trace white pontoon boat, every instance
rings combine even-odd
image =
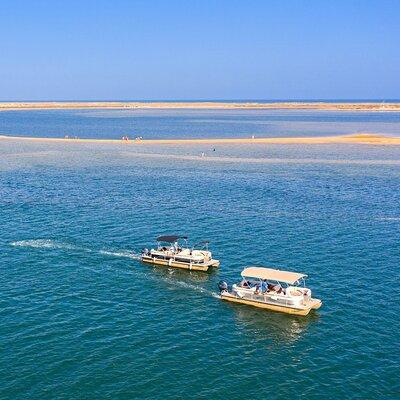
[[[188,238],[184,236],[169,235],[171,236],[161,236],[157,238],[157,248],[149,250],[147,249],[143,249],[141,257],[141,262],[170,267],[187,269],[192,270],[207,271],[211,267],[217,267],[221,264],[219,261],[212,258],[212,254],[208,249],[209,241],[204,241],[197,244],[192,247],[188,247]],[[181,245],[181,240],[185,241],[183,245]],[[197,246],[201,248],[196,249]]]
[[[220,290],[220,298],[223,300],[250,305],[257,307],[290,314],[301,315],[307,315],[313,309],[318,309],[322,304],[321,300],[312,298],[310,289],[306,288],[304,280],[307,276],[300,273],[279,270],[261,267],[248,267],[243,270],[241,274],[243,278],[241,282],[233,285],[230,292],[226,282],[221,281],[218,286]]]

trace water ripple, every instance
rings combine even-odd
[[[334,160],[364,160],[368,163],[290,163],[212,162],[121,154],[127,148],[78,146],[54,147],[27,143],[12,149],[10,144],[0,148],[0,223],[2,227],[0,242],[1,271],[0,278],[0,345],[1,349],[0,398],[62,399],[79,398],[211,398],[215,399],[259,397],[362,398],[395,398],[398,385],[397,334],[395,326],[400,310],[395,296],[400,264],[398,221],[400,198],[399,165],[369,164],[369,160],[399,160],[399,151],[393,148],[357,147],[216,147],[216,154],[222,157]],[[322,308],[305,319],[218,301],[217,284],[220,278],[234,283],[243,267],[254,262],[307,273],[313,293],[325,302]],[[141,265],[138,250],[152,245],[157,234],[178,232],[196,240],[211,239],[211,246],[222,267],[207,274]],[[144,149],[140,150],[197,157],[199,147]]]

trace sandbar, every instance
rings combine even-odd
[[[223,109],[227,110],[238,109],[277,109],[300,110],[350,111],[400,112],[400,102],[322,102],[309,102],[293,101],[264,103],[255,101],[251,102],[217,102],[213,101],[173,102],[139,102],[96,101],[86,102],[79,101],[71,102],[0,102],[0,111],[35,110],[58,109]]]
[[[282,145],[299,144],[313,145],[322,144],[357,144],[380,145],[400,145],[400,137],[393,137],[367,133],[360,134],[333,136],[309,137],[279,137],[257,138],[222,138],[192,139],[142,139],[138,140],[96,139],[64,138],[34,137],[0,135],[0,140],[15,141],[45,142],[60,143],[104,143],[141,146],[142,145],[173,145],[196,144],[278,144]]]

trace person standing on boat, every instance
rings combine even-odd
[[[261,284],[261,293],[265,293],[267,291],[268,285],[267,281],[268,280],[264,279]]]

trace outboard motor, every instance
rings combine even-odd
[[[218,284],[218,286],[220,293],[227,291],[228,291],[228,284],[224,281],[220,281]]]

